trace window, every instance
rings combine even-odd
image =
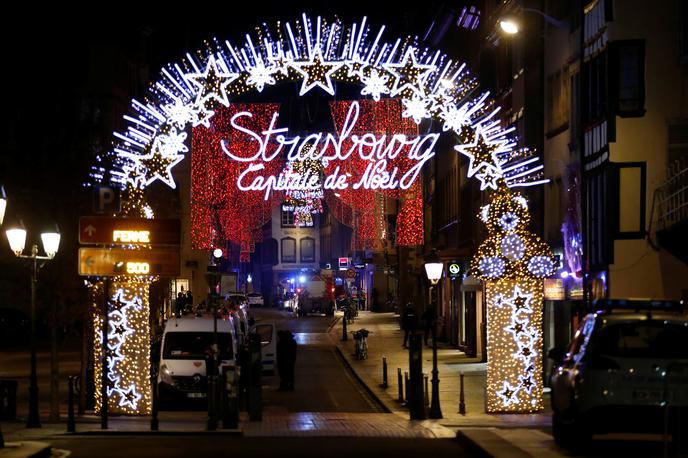
[[[552,75],[548,76],[547,80],[547,124],[546,128],[548,137],[554,136],[564,130],[568,127],[569,113],[570,85],[569,68],[565,68]]]
[[[300,240],[300,256],[301,262],[315,262],[315,240],[309,237],[305,237]]]
[[[588,242],[586,246],[586,254],[591,269],[604,268],[613,261],[613,241],[609,239],[614,235],[613,223],[615,216],[610,210],[610,204],[613,204],[613,196],[614,188],[609,182],[610,174],[614,174],[605,166],[601,166],[593,173],[589,174],[585,181],[586,191],[586,210],[585,223]]]
[[[294,214],[293,207],[284,205],[283,204],[281,212],[281,227],[295,227]]]
[[[296,240],[290,237],[286,237],[281,240],[281,263],[296,263]]]
[[[623,40],[612,43],[610,52],[611,64],[613,73],[610,79],[610,86],[614,88],[612,94],[616,99],[615,106],[616,114],[622,117],[640,117],[644,115],[645,111],[644,105],[645,101],[645,40]]]
[[[206,354],[212,347],[214,340],[214,334],[211,332],[166,332],[164,338],[165,342],[163,352],[163,359],[186,360],[203,360]],[[231,359],[233,355],[232,341],[228,332],[218,332],[217,337],[222,359]]]
[[[582,89],[584,96],[583,114],[585,124],[589,125],[598,122],[607,117],[607,51],[603,51],[591,59],[583,65],[582,81],[583,85]]]
[[[616,239],[641,239],[645,237],[646,167],[645,162],[632,162],[628,163],[615,163],[615,172],[612,176],[613,180],[614,201],[616,205],[617,230],[615,235]]]

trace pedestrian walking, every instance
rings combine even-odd
[[[414,309],[413,308],[411,303],[407,303],[402,316],[402,329],[404,330],[404,334],[403,347],[407,349],[407,343],[409,334],[414,334],[416,330],[418,320]]]
[[[424,326],[424,344],[428,347],[428,338],[432,333],[432,331],[437,324],[437,315],[433,307],[426,309],[421,316]]]
[[[278,391],[294,390],[295,367],[297,344],[291,332],[287,330],[280,330],[278,333],[278,340],[276,348],[278,372],[280,377],[280,385]]]

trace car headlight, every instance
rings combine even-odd
[[[161,381],[168,384],[173,384],[172,375],[171,371],[169,369],[166,365],[162,365],[160,368],[160,381]]]

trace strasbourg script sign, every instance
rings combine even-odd
[[[268,200],[273,191],[308,192],[321,189],[342,190],[349,188],[378,190],[409,189],[417,178],[424,164],[435,155],[434,149],[439,137],[438,133],[410,136],[404,134],[378,135],[374,133],[354,134],[360,113],[359,102],[352,102],[339,131],[339,135],[322,132],[290,137],[287,128],[276,128],[279,113],[274,112],[268,126],[259,132],[246,127],[241,120],[254,118],[250,111],[242,111],[231,116],[230,126],[246,137],[234,136],[244,144],[257,145],[253,151],[240,150],[232,141],[221,140],[222,151],[233,161],[249,163],[237,178],[237,188],[243,191],[260,191],[264,193],[264,199]],[[302,173],[287,169],[276,175],[265,175],[266,164],[276,160],[282,160],[285,153],[287,161],[298,161],[313,160],[321,162],[326,169],[324,177],[308,168]],[[353,175],[341,171],[340,164],[353,159],[360,159],[364,169]],[[406,167],[400,167],[400,159],[405,159]]]

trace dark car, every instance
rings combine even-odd
[[[597,311],[586,316],[566,352],[554,349],[550,351],[550,357],[556,361],[550,381],[551,391],[553,437],[557,444],[569,448],[581,447],[595,434],[619,432],[654,433],[667,432],[672,435],[674,443],[688,440],[688,360],[688,317],[680,302],[658,301],[607,301],[597,305]]]
[[[19,309],[11,308],[0,308],[0,341],[4,346],[15,344],[19,344],[28,342],[30,334],[30,321],[25,313]]]

